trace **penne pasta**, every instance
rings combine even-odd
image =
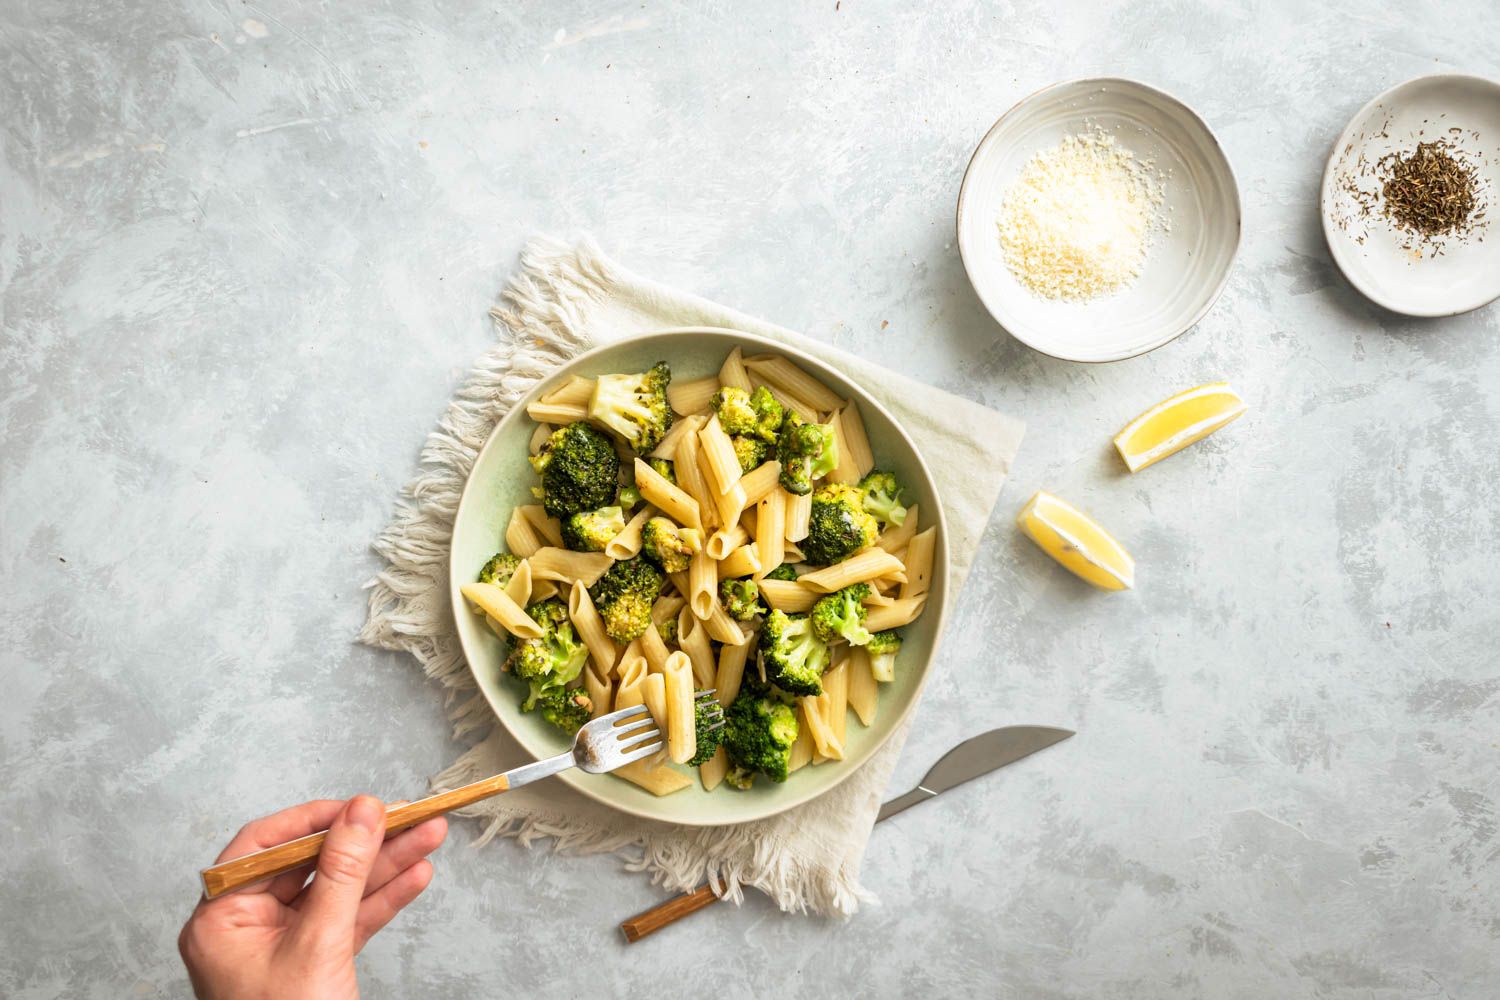
[[[847,701],[865,727],[872,725],[877,715],[879,688],[872,671],[869,654],[863,647],[852,647],[847,664]]]
[[[673,520],[687,527],[702,528],[701,512],[697,501],[653,470],[646,462],[636,459],[635,464],[635,483],[643,498]]]
[[[746,663],[753,645],[747,636],[745,641],[739,645],[725,645],[720,648],[712,686],[716,692],[716,697],[721,705],[726,707],[734,703],[740,689]]]
[[[785,537],[788,542],[797,543],[805,539],[809,535],[812,494],[799,495],[787,493],[785,521]]]
[[[619,683],[615,691],[614,702],[614,709],[618,711],[644,703],[643,683],[648,673],[648,669],[644,657],[637,655],[633,656],[627,648],[627,653],[622,657]]]
[[[552,580],[570,584],[579,580],[587,586],[592,586],[614,561],[602,553],[583,553],[555,547],[542,547],[529,557],[533,579]]]
[[[720,493],[714,482],[714,474],[709,468],[708,458],[700,446],[698,453],[698,461],[704,483],[707,490],[707,501],[715,509],[717,525],[732,525],[739,521],[745,508],[745,492],[737,481],[729,487],[727,491]]]
[[[902,584],[899,597],[910,598],[926,594],[929,589],[935,542],[935,528],[930,528],[912,537],[903,559],[907,579]]]
[[[689,657],[692,667],[693,676],[700,687],[706,688],[711,686],[716,672],[716,666],[711,639],[703,623],[693,615],[689,609],[685,609],[679,618],[678,643],[681,652]]]
[[[721,783],[727,772],[728,766],[728,758],[724,749],[721,745],[716,750],[713,756],[699,766],[699,772],[700,780],[705,791],[712,791]]]
[[[820,414],[817,407],[760,378],[756,375],[752,375],[752,380],[757,386],[764,385],[771,393],[786,409],[796,412],[808,422],[816,423],[820,422]]]
[[[651,616],[652,622],[658,625],[666,621],[675,621],[686,602],[684,597],[672,595],[665,595],[658,598],[652,607]]]
[[[528,443],[528,454],[535,456],[550,437],[554,430],[550,424],[540,423],[534,428]]]
[[[788,493],[779,486],[757,505],[756,546],[760,564],[760,568],[757,575],[762,576],[781,565],[784,560],[785,544],[785,506]]]
[[[721,366],[718,376],[718,382],[722,385],[741,389],[747,392],[751,391],[753,387],[743,361],[741,349],[737,346],[729,354]]]
[[[889,528],[881,534],[877,540],[876,545],[881,548],[893,553],[898,552],[907,547],[914,536],[919,525],[920,517],[919,505],[914,504],[908,508],[906,519],[901,526]]]
[[[750,576],[757,576],[760,572],[761,563],[755,545],[745,544],[733,550],[718,563],[719,576],[726,579]]]
[[[512,635],[524,639],[541,638],[544,633],[541,627],[499,587],[492,583],[466,583],[460,588],[463,596]]]
[[[691,785],[691,778],[671,768],[652,767],[647,759],[632,762],[614,770],[610,773],[633,783],[659,797],[674,793]]]
[[[519,509],[533,527],[539,537],[543,539],[548,546],[559,547],[563,546],[560,521],[546,514],[544,507],[539,504],[521,506]]]
[[[795,542],[788,541],[785,547],[784,558],[784,562],[795,564],[804,564],[806,559],[799,546]]]
[[[688,605],[694,615],[700,619],[708,618],[717,600],[718,576],[718,565],[705,549],[701,548],[692,556],[689,568]]]
[[[677,445],[683,435],[696,432],[696,428],[691,422],[679,419],[674,421],[672,425],[648,456],[649,458],[671,460],[676,450]]]
[[[524,514],[520,507],[512,511],[505,533],[506,547],[519,558],[527,559],[544,546],[544,541],[537,533],[534,527]]]
[[[720,387],[719,377],[715,375],[688,381],[674,381],[668,386],[667,395],[669,404],[674,412],[684,417],[696,414],[710,406],[710,400]]]
[[[811,762],[813,751],[813,742],[810,730],[806,724],[801,722],[799,717],[798,735],[791,749],[788,765],[788,773],[794,772]],[[800,711],[796,714],[801,715]]]
[[[712,639],[728,646],[742,645],[746,642],[745,634],[738,623],[726,612],[720,601],[715,600],[709,616],[703,620],[705,629]]]
[[[530,597],[532,589],[531,572],[529,562],[523,558],[513,573],[511,579],[503,588],[506,594],[518,607],[525,608],[530,602]]]
[[[761,464],[750,472],[742,475],[739,482],[744,492],[746,505],[756,504],[778,486],[781,467],[780,463],[773,459]]]
[[[590,404],[595,388],[595,380],[575,375],[570,377],[563,385],[542,394],[541,399],[544,403],[580,405],[586,408]]]
[[[699,444],[711,487],[721,494],[726,493],[738,483],[741,477],[741,467],[732,442],[717,418],[707,419],[698,434]]]
[[[825,412],[831,412],[843,405],[842,399],[815,378],[808,374],[787,358],[774,355],[744,362],[746,368],[775,388],[779,388]]]
[[[648,671],[641,645],[641,641],[639,637],[627,644],[617,660],[614,670],[615,675],[623,679],[629,672],[639,664],[639,671],[643,673]]]
[[[659,673],[665,670],[669,652],[656,627],[654,621],[639,638],[642,653],[647,661],[649,672]]]
[[[824,673],[822,680],[826,699],[827,721],[832,734],[840,747],[845,746],[849,682],[849,658],[846,652],[839,664]]]
[[[539,400],[528,405],[527,412],[532,419],[540,423],[557,424],[567,424],[586,419],[587,415],[587,404],[561,403],[552,403]]]
[[[748,541],[749,535],[742,525],[735,523],[733,527],[728,529],[721,527],[710,537],[705,547],[709,556],[716,560],[722,560],[732,551]]]
[[[865,623],[866,629],[872,632],[884,631],[909,624],[919,616],[926,601],[926,595],[916,597],[896,599],[890,605],[873,607],[868,612]]]
[[[818,696],[801,696],[797,700],[801,713],[801,723],[809,728],[812,740],[814,753],[814,763],[818,763],[817,756],[829,759],[843,759],[843,746],[834,736],[828,717],[829,696],[826,691]]]
[[[904,567],[894,555],[878,547],[873,547],[861,551],[841,562],[803,575],[799,578],[799,584],[822,593],[831,593],[856,583],[867,582],[880,577],[895,576],[900,580],[905,581]]]
[[[641,551],[643,526],[657,512],[655,507],[649,504],[642,504],[641,508],[634,514],[624,528],[605,546],[604,553],[612,559],[618,561],[632,558]]]
[[[684,652],[678,651],[670,655],[661,676],[664,680],[667,721],[667,745],[669,758],[675,763],[684,764],[696,754],[696,732],[694,702],[694,680],[692,663]]]
[[[851,400],[844,403],[839,414],[841,446],[844,450],[840,453],[841,464],[846,460],[852,465],[856,482],[862,479],[872,471],[875,463],[864,424],[857,402]]]
[[[583,685],[591,703],[591,718],[596,718],[610,711],[613,698],[613,682],[606,676],[599,676],[592,667],[586,667],[583,671]]]
[[[585,585],[580,581],[574,581],[569,594],[568,609],[569,618],[589,652],[594,668],[601,677],[606,677],[612,672],[619,657],[619,650],[614,641],[606,634],[604,626]]]
[[[661,737],[662,749],[649,758],[653,767],[658,766],[668,759],[669,751],[667,739],[669,733],[668,718],[668,705],[666,697],[664,675],[660,673],[649,673],[641,680],[641,687],[644,703],[651,713]]]
[[[835,451],[838,461],[834,469],[826,475],[826,481],[832,483],[856,485],[859,477],[855,473],[852,464],[846,456],[846,449],[841,422],[841,417],[840,413],[834,413],[830,418],[829,423],[832,429],[835,446]]]
[[[801,581],[788,581],[765,579],[758,580],[761,596],[771,608],[790,614],[809,612],[822,594],[802,585]]]
[[[530,601],[532,603],[557,597],[560,592],[556,582],[549,580],[538,581],[534,580],[532,586]]]
[[[699,442],[696,434],[688,434],[680,438],[674,460],[674,469],[680,490],[693,499],[699,510],[700,521],[689,526],[711,529],[717,525],[718,497],[709,487],[699,462]]]

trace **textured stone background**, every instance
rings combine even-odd
[[[409,796],[454,755],[436,693],[406,659],[351,646],[374,562],[366,549],[460,374],[493,337],[485,313],[528,234],[592,232],[624,262],[1027,418],[1031,431],[962,602],[897,779],[907,785],[958,736],[1010,721],[1076,726],[1077,739],[880,829],[867,856],[867,884],[885,899],[846,926],[779,915],[761,901],[711,914],[627,951],[612,926],[661,896],[610,858],[564,859],[506,844],[468,851],[475,829],[458,823],[430,892],[365,952],[368,996],[657,995],[845,994],[1082,997],[1486,997],[1500,994],[1496,738],[1500,699],[1500,311],[1415,323],[1372,308],[1331,267],[1317,224],[1316,187],[1330,142],[1360,103],[1404,77],[1455,68],[1500,77],[1500,9],[1491,3],[1055,4],[635,4],[0,1],[0,665],[0,809],[0,995],[114,997],[184,993],[172,939],[195,894],[195,871],[245,819],[309,796],[366,789]],[[1060,78],[1109,73],[1139,77],[1181,95],[1218,130],[1242,181],[1247,237],[1225,296],[1197,330],[1147,357],[1099,368],[1051,361],[1007,339],[977,306],[952,245],[952,210],[966,157],[992,120],[1022,94]],[[1090,593],[1016,536],[1010,516],[1040,486],[1070,497],[1115,529],[1140,560],[1139,591],[1119,597]],[[1253,406],[1230,430],[1144,475],[1124,477],[1106,447],[1121,422],[1172,390],[1230,376]]]

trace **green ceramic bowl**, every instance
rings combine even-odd
[[[456,513],[450,564],[450,595],[459,636],[472,673],[498,718],[526,751],[538,758],[564,751],[569,738],[537,716],[518,711],[524,686],[500,670],[507,650],[478,617],[468,612],[459,590],[503,544],[504,528],[514,506],[534,502],[530,491],[537,478],[527,462],[527,445],[534,426],[524,410],[528,403],[573,375],[589,376],[643,370],[658,360],[668,360],[676,379],[699,378],[716,372],[725,356],[737,345],[748,355],[771,352],[787,356],[843,397],[858,400],[878,466],[893,469],[907,487],[906,503],[920,502],[923,526],[939,525],[929,601],[920,620],[906,628],[894,682],[883,685],[876,722],[866,729],[850,715],[846,759],[802,768],[781,785],[759,778],[752,789],[742,792],[723,786],[708,793],[698,784],[661,798],[618,778],[572,770],[558,778],[602,803],[640,817],[694,826],[725,825],[762,819],[816,798],[855,772],[896,731],[916,703],[938,643],[947,610],[949,565],[943,509],[932,477],[911,439],[881,405],[834,369],[785,345],[731,330],[698,328],[668,330],[633,338],[583,354],[533,389],[495,428],[474,464]]]

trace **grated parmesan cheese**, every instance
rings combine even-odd
[[[1162,182],[1149,163],[1140,162],[1111,135],[1097,130],[1065,137],[1057,147],[1039,153],[1030,160],[1006,194],[998,219],[1000,242],[1006,264],[1019,281],[1039,295],[1053,299],[1086,300],[1117,291],[1138,277],[1161,219],[1158,211],[1163,199]]]

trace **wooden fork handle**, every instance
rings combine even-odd
[[[201,872],[205,898],[213,899],[242,887],[292,870],[312,862],[321,849],[327,831],[322,831],[209,867]],[[508,790],[511,786],[509,774],[501,774],[445,792],[389,809],[385,819],[385,831],[388,836],[434,817],[439,816]]]
[[[693,892],[683,894],[662,903],[621,923],[620,927],[629,943],[634,943],[662,928],[717,902],[721,899],[706,882]]]

